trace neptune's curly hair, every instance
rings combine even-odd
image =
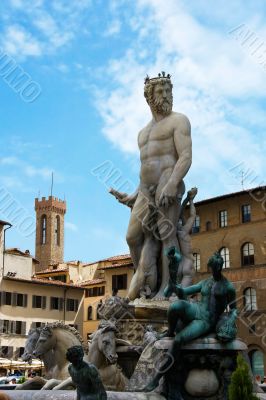
[[[222,270],[223,264],[224,264],[224,260],[223,259],[219,253],[220,252],[216,252],[209,258],[208,263],[208,267],[216,266],[220,269],[218,270]]]

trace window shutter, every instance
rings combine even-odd
[[[45,309],[46,307],[46,296],[42,296],[42,309]]]
[[[32,297],[32,308],[36,308],[36,297],[34,294]]]
[[[23,307],[27,307],[27,301],[28,297],[27,294],[24,294],[23,297]]]
[[[17,304],[17,294],[18,293],[14,292],[12,294],[12,306],[16,306]]]
[[[3,300],[2,302],[3,298],[3,293],[1,290],[0,295],[0,306],[3,305]]]
[[[75,299],[74,307],[74,311],[77,312],[78,311],[78,307],[79,303],[78,299]]]
[[[8,347],[7,358],[10,358],[8,359],[12,358],[13,354],[13,347],[10,346]]]
[[[16,321],[9,321],[9,325],[8,329],[9,333],[15,334],[16,332]]]
[[[124,275],[123,276],[123,289],[127,289],[127,274],[126,274]]]
[[[53,308],[53,297],[50,297],[50,310],[54,309]]]
[[[14,358],[15,360],[19,358],[20,354],[20,348],[16,348],[16,350],[14,352]]]
[[[3,333],[4,327],[4,320],[0,320],[0,333]]]
[[[59,309],[60,311],[63,310],[64,304],[64,299],[63,298],[59,298]]]
[[[6,305],[6,293],[7,292],[3,291],[1,293],[1,305]]]
[[[115,284],[117,283],[116,280],[116,275],[113,275],[112,278],[112,289],[115,289],[117,285]]]
[[[26,321],[22,321],[21,332],[22,335],[26,335]]]
[[[32,322],[31,325],[30,329],[36,329],[36,322]]]

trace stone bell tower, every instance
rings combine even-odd
[[[35,200],[36,222],[36,228],[35,257],[40,263],[37,269],[40,271],[46,269],[51,265],[63,262],[64,260],[64,216],[66,212],[66,202],[52,196],[49,196],[47,200],[44,196],[40,201],[37,197]]]

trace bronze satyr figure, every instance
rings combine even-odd
[[[96,367],[92,364],[88,362],[83,360],[84,352],[82,346],[73,346],[67,350],[66,356],[67,360],[71,363],[68,368],[71,378],[77,389],[77,400],[107,400],[107,395],[102,382],[98,371]]]

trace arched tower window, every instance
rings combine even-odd
[[[59,246],[60,246],[60,216],[58,215],[56,216],[55,225],[55,244]]]
[[[257,310],[257,301],[256,290],[253,288],[249,287],[244,290],[244,303],[245,311],[250,311]]]
[[[47,219],[46,215],[43,215],[41,218],[41,243],[42,245],[46,244],[47,240]]]
[[[224,261],[223,268],[229,268],[230,266],[230,258],[229,249],[225,247],[221,248],[219,252]]]
[[[248,242],[243,245],[241,250],[242,266],[250,265],[254,265],[254,246],[252,243]]]

